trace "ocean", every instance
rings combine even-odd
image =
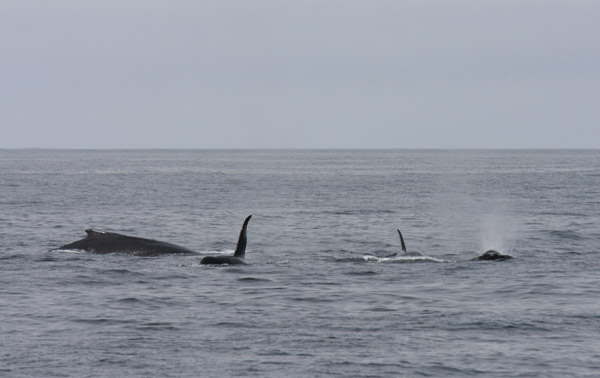
[[[600,150],[0,150],[0,377],[468,377],[600,377]],[[140,257],[121,254],[96,255],[78,251],[50,250],[84,237],[87,228],[167,241],[192,249],[198,254]],[[207,254],[232,254],[242,222],[251,213],[245,266],[202,266],[198,261]],[[515,257],[506,261],[470,261],[490,248]],[[421,252],[422,257],[402,257],[397,229],[401,229],[409,251]]]

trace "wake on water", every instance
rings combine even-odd
[[[363,262],[372,263],[421,263],[425,262],[436,263],[451,263],[455,261],[440,259],[428,256],[390,256],[382,257],[371,255],[365,255],[358,257],[336,258],[335,261],[338,262],[356,262],[365,263]]]
[[[401,256],[379,257],[371,255],[365,255],[361,257],[361,259],[368,262],[382,262],[401,263],[422,262],[426,262],[447,263],[453,261],[439,259],[427,256]]]

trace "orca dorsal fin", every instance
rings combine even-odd
[[[234,256],[243,259],[245,258],[245,252],[247,241],[247,228],[249,221],[252,216],[253,215],[249,215],[245,220],[241,229],[238,240]]]
[[[407,251],[406,247],[402,234],[399,229],[397,229],[400,239],[401,243],[402,251],[406,253]]]

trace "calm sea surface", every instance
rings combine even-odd
[[[600,375],[600,151],[438,151],[434,150],[328,151],[82,151],[0,150],[0,377],[405,377],[418,376],[555,377]],[[197,255],[143,258],[119,254],[102,255],[49,250],[83,237],[87,227],[172,242],[197,251]],[[241,223],[251,213],[245,266],[199,266],[202,255],[233,253]],[[516,258],[505,262],[469,261],[491,247]],[[423,253],[423,258],[395,257],[401,249],[396,229],[401,229],[409,250]]]

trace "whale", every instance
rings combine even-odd
[[[248,264],[245,260],[245,253],[247,241],[247,227],[252,215],[249,215],[245,220],[240,231],[236,248],[233,256],[206,256],[200,260],[200,264],[205,265],[231,265]]]
[[[403,236],[400,230],[398,228],[397,231],[398,232],[401,244],[401,247],[403,252],[400,256],[414,257],[421,256],[423,255],[417,252],[407,252],[407,249],[404,241]]]
[[[502,254],[495,250],[488,250],[480,256],[471,259],[471,261],[502,261],[506,260],[513,259],[513,257],[509,255]],[[399,256],[423,256],[417,252],[407,252],[406,246],[404,241],[403,236],[399,229],[397,229],[400,239],[403,253]]]
[[[87,235],[85,238],[59,247],[53,250],[78,250],[96,254],[122,253],[137,256],[155,256],[169,254],[190,254],[195,252],[187,248],[170,243],[149,239],[131,236],[110,232],[99,231],[91,229],[84,230]]]
[[[488,250],[480,256],[471,259],[471,261],[502,261],[506,260],[513,259],[513,257],[509,255],[505,255],[495,250]]]
[[[52,250],[77,250],[97,254],[121,253],[136,256],[154,256],[176,254],[197,254],[197,252],[187,248],[174,244],[157,240],[125,235],[117,233],[100,231],[90,229],[86,229],[86,238],[61,246]],[[245,222],[246,225],[251,216],[248,216]],[[244,239],[243,246],[244,251],[246,243]],[[238,241],[238,247],[241,242]]]

